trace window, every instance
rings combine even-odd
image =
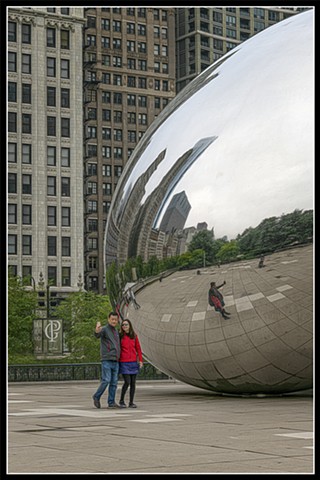
[[[93,270],[97,268],[97,257],[92,257],[92,256],[88,258],[88,268],[89,270]]]
[[[32,176],[28,174],[23,174],[22,177],[22,193],[25,194],[32,194]]]
[[[8,82],[8,101],[11,102],[17,102],[17,83],[15,82]]]
[[[139,121],[139,125],[147,125],[147,114],[139,114],[138,117]]]
[[[122,94],[120,93],[114,92],[113,99],[114,104],[122,104]]]
[[[127,52],[135,52],[135,41],[127,41]]]
[[[11,42],[16,42],[17,34],[17,24],[14,22],[9,21],[8,24],[8,41]]]
[[[17,222],[17,205],[15,204],[8,204],[8,223],[11,224],[16,224]]]
[[[61,177],[61,195],[64,196],[70,196],[70,178],[68,177]]]
[[[146,25],[142,24],[138,24],[137,27],[137,31],[138,35],[142,36],[146,36]]]
[[[65,30],[61,29],[61,49],[70,49],[70,34],[69,30]]]
[[[111,203],[110,201],[103,201],[103,213],[107,213],[106,214],[108,213],[110,209]]]
[[[50,281],[50,284],[54,286],[58,285],[57,284],[57,267],[55,266],[48,266],[48,281]]]
[[[56,166],[56,147],[54,146],[47,146],[47,165],[52,166]]]
[[[135,34],[135,23],[128,22],[127,25],[127,34]]]
[[[97,145],[92,144],[88,144],[87,147],[87,155],[89,158],[92,157],[96,157],[97,155]]]
[[[47,209],[47,225],[50,226],[56,226],[56,206],[48,206]]]
[[[135,106],[136,104],[136,96],[132,94],[128,94],[127,97],[127,105],[131,106]]]
[[[102,146],[102,157],[107,158],[111,158],[111,147],[109,146]]]
[[[17,174],[13,173],[8,173],[8,193],[17,193]]]
[[[61,14],[67,15],[71,14],[68,12],[71,10],[68,8],[61,8]]]
[[[22,43],[27,44],[31,44],[31,26],[30,24],[26,24],[22,23]]]
[[[115,129],[113,130],[114,136],[114,141],[122,141],[122,130],[120,129]]]
[[[89,46],[96,46],[96,37],[95,35],[87,34],[86,41],[86,45]]]
[[[69,79],[70,77],[70,64],[69,60],[63,59],[61,61],[61,78],[64,78]]]
[[[88,200],[87,205],[87,213],[90,213],[97,212],[97,201],[92,200]]]
[[[16,72],[17,68],[16,53],[14,52],[8,52],[8,71]]]
[[[88,249],[91,250],[96,250],[98,247],[98,239],[96,238],[88,238]]]
[[[136,69],[136,60],[134,59],[128,58],[127,63],[128,69]]]
[[[97,118],[97,109],[95,108],[88,108],[87,113],[88,119],[92,120],[96,120]]]
[[[28,265],[24,265],[23,267],[22,265],[22,271],[23,283],[29,285],[33,284],[32,283],[32,266]]]
[[[22,83],[22,103],[32,104],[31,103],[31,84],[28,84]]]
[[[56,47],[56,32],[55,28],[47,28],[47,47]]]
[[[70,286],[71,284],[71,268],[69,267],[62,267],[62,286]]]
[[[32,255],[32,236],[30,235],[22,235],[22,254],[25,255]]]
[[[95,126],[88,126],[87,129],[87,138],[97,138],[97,127]]]
[[[108,121],[108,123],[111,119],[111,110],[103,109],[102,112],[102,120],[104,121]]]
[[[22,163],[25,164],[31,164],[32,162],[32,158],[31,151],[32,153],[32,148],[31,144],[22,144]]]
[[[47,135],[50,136],[56,136],[56,117],[47,116]]]
[[[109,128],[102,128],[102,136],[103,140],[110,140],[111,138],[111,129]]]
[[[61,166],[64,167],[70,167],[70,148],[63,147],[62,149],[61,147]]]
[[[56,59],[52,57],[48,57],[47,60],[47,76],[51,77],[55,77],[56,75]]]
[[[111,165],[102,165],[102,175],[108,177],[112,176],[111,175]]]
[[[88,182],[87,187],[87,194],[96,194],[97,192],[97,182]]]
[[[99,230],[98,229],[98,220],[96,219],[90,219],[89,217],[88,222],[88,231],[90,232]]]
[[[17,144],[15,143],[8,143],[8,162],[12,163],[16,163],[17,161]]]
[[[102,36],[101,40],[102,44],[102,47],[105,48],[110,48],[110,37],[108,37]]]
[[[114,74],[113,77],[113,85],[122,86],[122,75],[120,75]]]
[[[22,224],[31,225],[32,223],[32,206],[30,205],[28,205],[24,204],[26,205],[22,205]]]
[[[103,18],[102,20],[101,18],[101,28],[104,30],[110,30],[110,20],[108,19]]]
[[[61,136],[64,137],[70,137],[70,119],[68,118],[63,118],[62,116],[61,121]]]
[[[8,131],[11,132],[17,132],[17,114],[14,112],[8,112]]]
[[[136,132],[134,131],[128,130],[128,142],[135,143],[136,143]]]
[[[47,239],[47,246],[48,256],[56,256],[57,254],[57,240],[56,236],[48,236]]]
[[[144,89],[146,89],[147,88],[146,79],[145,77],[138,77],[138,87]]]
[[[70,207],[62,207],[61,212],[61,222],[62,226],[70,226],[71,224],[71,211]]]
[[[115,165],[114,168],[115,175],[116,177],[120,177],[122,172],[123,167],[121,166],[119,166]]]
[[[61,88],[61,107],[66,108],[70,108],[70,89],[66,88]]]
[[[29,74],[31,74],[31,55],[29,54],[22,54],[22,73]]]
[[[69,237],[63,237],[61,238],[62,244],[62,256],[71,256],[71,238]]]
[[[122,123],[122,111],[119,111],[115,110],[114,113],[114,122],[117,123]]]
[[[122,49],[122,45],[121,40],[122,39],[114,38],[112,44],[113,48],[116,50],[120,50]]]
[[[17,253],[17,235],[13,234],[9,234],[8,237],[8,254],[12,254],[16,255]]]
[[[47,87],[47,106],[56,106],[56,88],[54,87]]]
[[[22,117],[22,133],[29,134],[31,134],[31,114],[24,114],[23,112]]]
[[[122,159],[122,148],[120,147],[114,147],[113,152],[114,158],[117,159]]]
[[[56,177],[54,176],[48,176],[47,179],[47,195],[50,196],[56,196]]]
[[[87,166],[87,173],[89,176],[93,176],[97,175],[97,164],[93,163],[88,163]]]

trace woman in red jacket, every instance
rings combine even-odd
[[[136,378],[140,368],[142,367],[143,363],[141,346],[137,335],[134,330],[130,321],[131,320],[125,319],[122,321],[120,334],[121,350],[119,362],[119,373],[123,375],[124,383],[122,387],[119,405],[123,408],[127,407],[124,401],[126,393],[130,385],[129,398],[129,408],[135,408],[138,406],[133,403],[135,392]]]

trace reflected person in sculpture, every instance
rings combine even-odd
[[[226,284],[225,280],[221,285],[217,286],[215,282],[211,282],[210,284],[210,288],[208,292],[208,301],[210,305],[210,306],[214,307],[215,311],[219,312],[222,316],[224,319],[228,319],[231,314],[225,310],[224,305],[225,305],[224,301],[223,296],[219,290],[222,286]]]
[[[118,380],[120,351],[120,339],[117,327],[119,322],[119,318],[117,312],[110,312],[108,316],[108,323],[103,328],[100,322],[97,322],[94,333],[96,338],[100,338],[101,371],[101,382],[97,390],[93,396],[93,400],[95,408],[101,408],[100,399],[108,386],[108,408],[117,408],[118,406],[115,402],[115,398]]]

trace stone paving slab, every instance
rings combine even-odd
[[[258,473],[314,474],[313,431],[313,396],[311,391],[281,396],[238,397],[218,395],[174,380],[162,381],[138,381],[135,402],[139,405],[137,409],[110,410],[106,408],[106,394],[102,399],[102,409],[96,409],[92,402],[92,395],[97,386],[97,382],[52,382],[8,384],[7,474],[55,474],[72,473],[95,474],[115,474],[226,473]]]

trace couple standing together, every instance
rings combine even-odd
[[[93,396],[93,400],[95,408],[101,408],[100,399],[108,386],[108,408],[126,408],[125,399],[125,394],[130,386],[129,399],[129,407],[137,408],[133,401],[135,392],[136,378],[139,371],[143,364],[141,347],[138,337],[134,331],[131,323],[128,319],[124,319],[121,324],[120,333],[117,328],[119,318],[117,312],[110,312],[108,318],[108,323],[103,328],[99,321],[95,328],[95,336],[100,339],[101,371],[101,382],[97,390]],[[115,398],[119,374],[122,374],[124,381],[121,392],[119,405],[115,402]]]

